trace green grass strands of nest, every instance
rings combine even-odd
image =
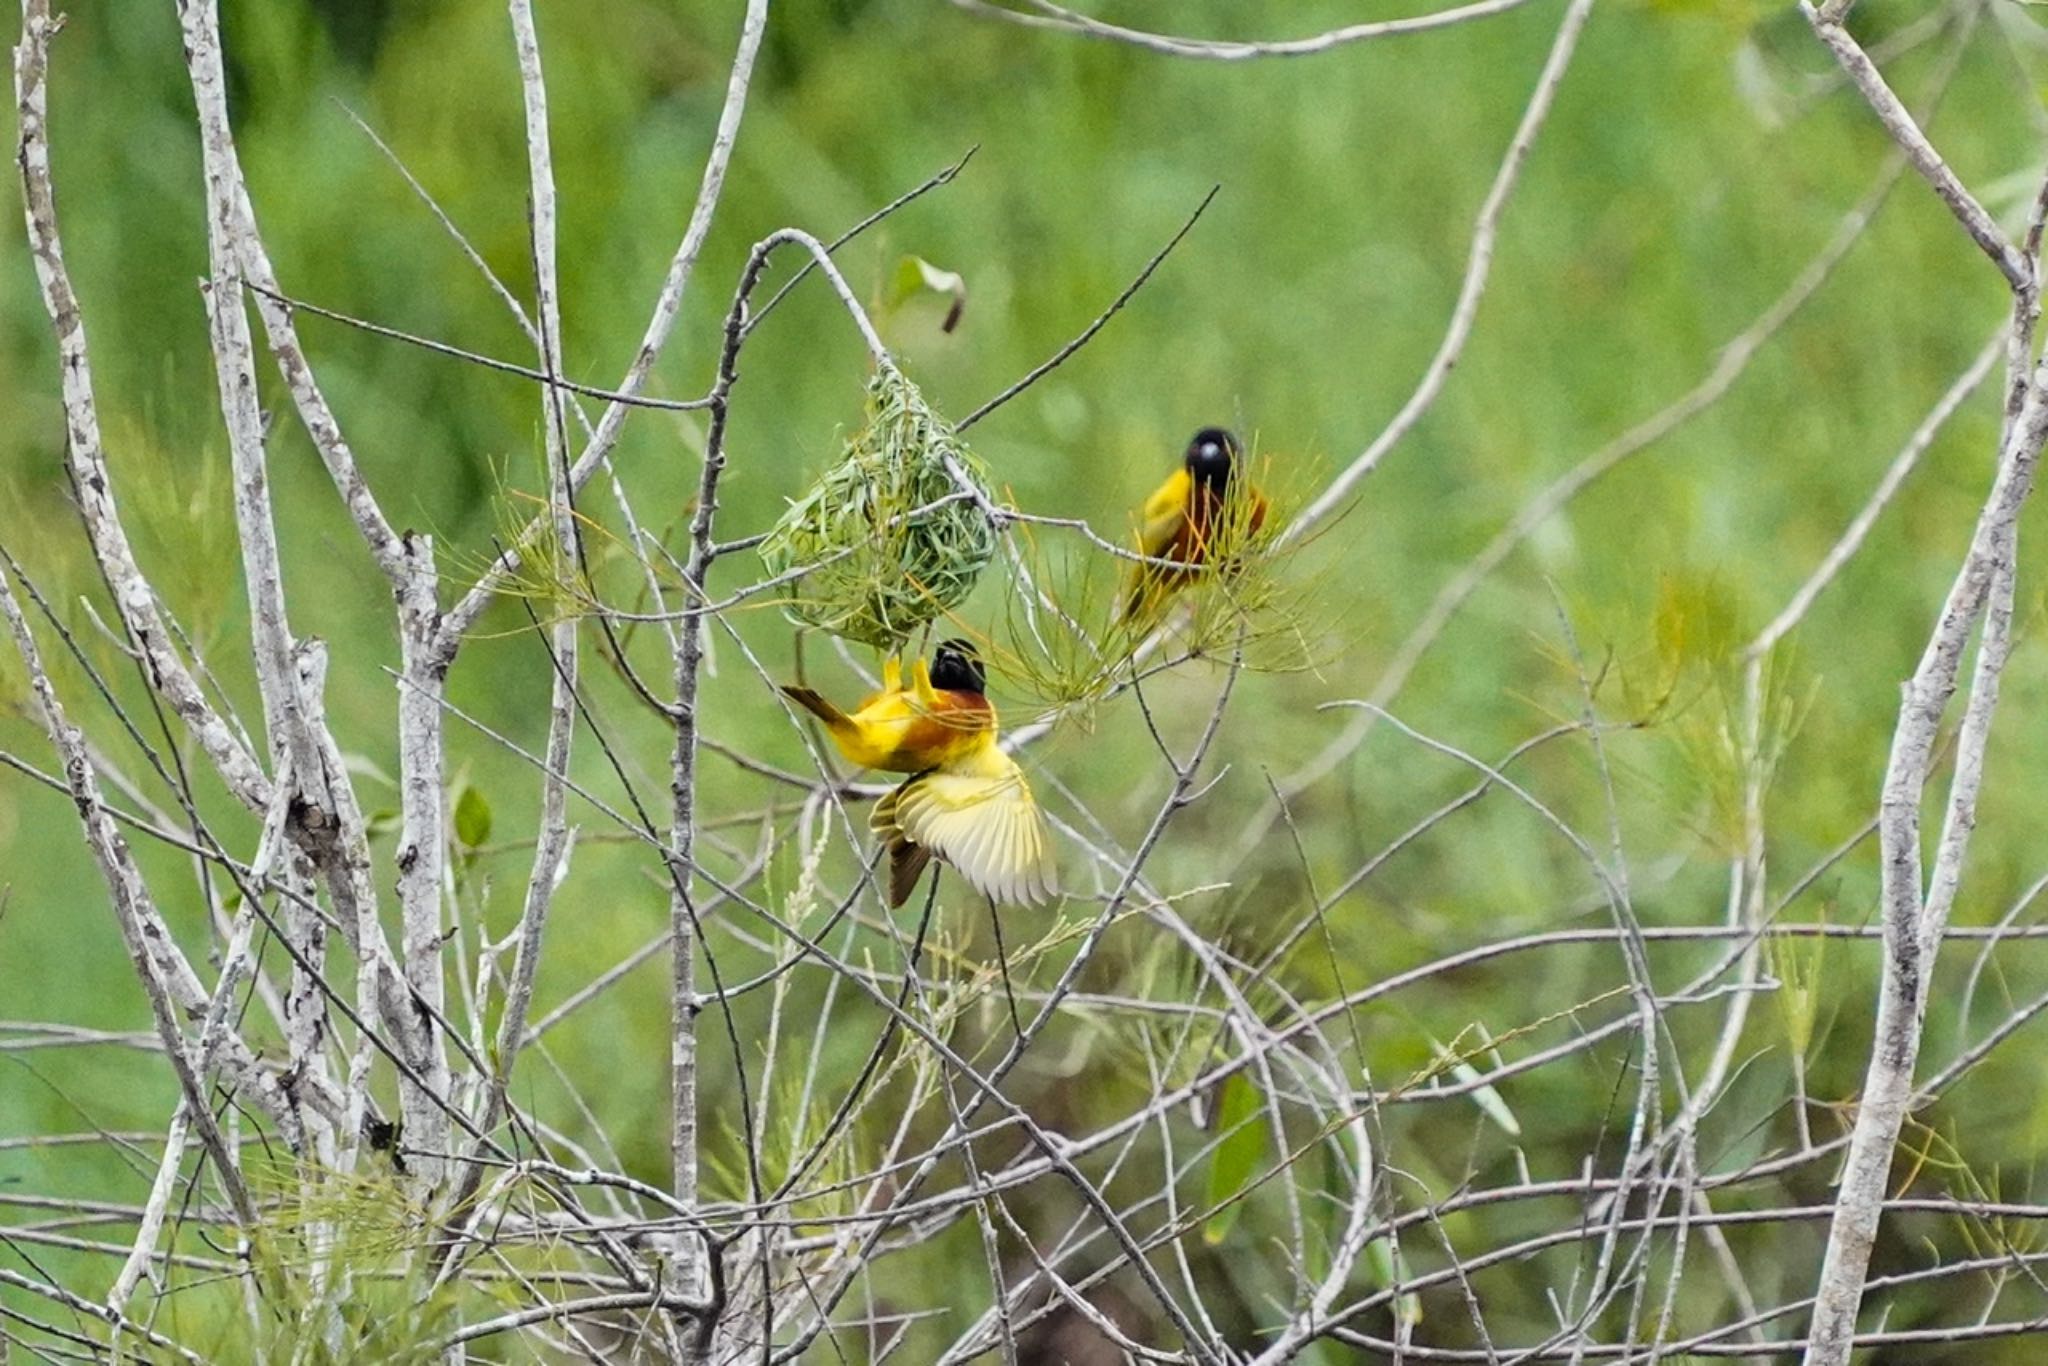
[[[869,384],[866,423],[847,443],[842,458],[793,502],[758,550],[771,576],[806,570],[785,589],[784,608],[799,623],[887,651],[896,650],[917,631],[966,599],[999,547],[1000,530],[989,514],[994,507],[985,468],[900,371],[884,364]]]

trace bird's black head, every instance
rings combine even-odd
[[[1237,438],[1227,430],[1211,427],[1200,430],[1190,442],[1185,454],[1185,466],[1195,482],[1219,494],[1224,491],[1239,459],[1240,447]]]
[[[932,685],[938,689],[979,693],[985,691],[985,673],[977,649],[971,642],[956,638],[943,641],[936,649],[930,671]]]

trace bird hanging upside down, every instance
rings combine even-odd
[[[973,888],[997,902],[1036,905],[1057,894],[1049,838],[1020,766],[998,746],[995,711],[985,695],[985,674],[974,646],[956,638],[938,646],[929,669],[921,658],[913,663],[911,687],[903,687],[900,661],[893,658],[884,663],[883,688],[848,715],[811,689],[785,686],[781,691],[820,720],[842,754],[855,765],[913,775],[878,802],[869,823],[890,854],[889,906],[903,905],[933,856],[953,865]]]
[[[1125,598],[1124,617],[1138,621],[1154,614],[1170,596],[1195,578],[1220,555],[1226,558],[1222,568],[1229,568],[1228,555],[1262,527],[1269,507],[1266,498],[1241,475],[1242,449],[1236,437],[1225,429],[1210,427],[1197,432],[1185,451],[1182,466],[1148,497],[1140,513],[1138,551],[1152,559],[1170,561],[1187,569],[1144,563],[1134,565]]]

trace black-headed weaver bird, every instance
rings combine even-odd
[[[1261,530],[1268,511],[1267,499],[1242,473],[1243,457],[1239,439],[1223,428],[1209,427],[1196,432],[1185,452],[1181,466],[1147,498],[1139,514],[1138,551],[1151,559],[1169,561],[1186,569],[1144,562],[1133,565],[1125,595],[1125,619],[1149,617],[1173,593],[1194,579],[1211,561],[1221,543],[1240,542]]]
[[[996,902],[1035,905],[1057,894],[1050,839],[1020,766],[999,747],[997,717],[985,693],[985,671],[972,643],[952,638],[939,645],[928,668],[922,658],[913,662],[911,685],[904,688],[900,661],[892,658],[884,663],[883,687],[849,715],[811,689],[785,686],[782,692],[818,718],[841,753],[855,765],[913,775],[877,803],[869,824],[889,853],[888,904],[901,907],[934,856],[955,867],[970,885]]]

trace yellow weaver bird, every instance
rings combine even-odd
[[[1149,496],[1139,513],[1138,551],[1153,559],[1170,561],[1186,569],[1147,563],[1133,565],[1123,612],[1127,620],[1149,615],[1208,566],[1219,546],[1250,537],[1262,527],[1268,511],[1267,499],[1241,476],[1242,450],[1237,438],[1225,429],[1210,427],[1197,432],[1187,447],[1181,467]]]
[[[985,672],[971,643],[955,639],[940,644],[928,669],[924,660],[913,661],[911,686],[903,687],[900,660],[885,661],[882,691],[867,698],[849,715],[809,688],[783,687],[784,694],[818,718],[841,753],[855,765],[913,775],[877,803],[869,824],[891,855],[887,900],[892,908],[904,904],[933,856],[953,865],[973,888],[997,902],[1035,905],[1057,894],[1049,839],[1021,768],[999,747],[996,714],[985,694]]]

